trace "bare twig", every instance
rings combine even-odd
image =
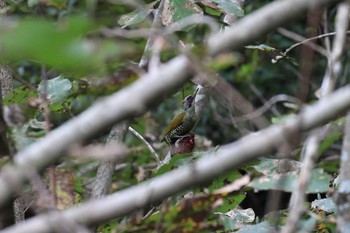
[[[291,96],[289,96],[284,94],[280,94],[270,98],[269,100],[265,102],[265,104],[253,112],[237,117],[233,117],[236,122],[240,122],[244,121],[251,120],[258,117],[262,115],[273,106],[277,103],[280,102],[287,102],[295,104],[299,106],[299,107],[303,105],[302,104],[301,102],[298,98]]]
[[[125,157],[125,153],[123,156],[119,156],[113,161],[105,161],[100,163],[97,172],[96,177],[93,184],[93,188],[91,194],[91,198],[98,199],[107,194],[110,186],[115,169],[116,163]],[[113,145],[117,144],[122,143],[128,127],[130,123],[128,121],[124,121],[114,125],[108,137],[107,141],[107,145]]]
[[[291,233],[298,232],[298,226],[299,226],[298,222],[301,216],[305,210],[305,194],[307,191],[315,161],[317,157],[320,141],[319,132],[313,132],[307,140],[305,144],[303,156],[303,161],[301,162],[302,166],[300,172],[297,186],[294,190],[290,202],[290,209],[286,224],[282,229],[281,233]]]
[[[250,82],[248,82],[248,85],[250,89],[258,98],[261,102],[265,105],[268,101],[259,90],[254,83]],[[281,116],[281,115],[278,111],[275,105],[273,106],[271,106],[270,111],[276,116]]]
[[[144,28],[131,30],[123,29],[119,27],[117,27],[112,29],[106,28],[104,28],[100,29],[100,33],[105,36],[108,37],[116,37],[133,38],[144,37],[148,37],[155,34],[160,34],[160,32],[158,29],[148,28]]]
[[[42,106],[44,111],[45,125],[45,129],[46,133],[50,132],[51,127],[50,112],[49,106],[48,91],[48,80],[45,66],[42,66],[41,69],[41,74],[42,84],[43,88],[41,93],[40,94]]]
[[[323,17],[324,25],[324,32],[327,33],[329,32],[328,27],[328,10],[327,7],[324,11]],[[326,50],[327,54],[326,58],[327,57],[330,55],[331,51],[331,46],[330,39],[329,37],[325,37],[324,39],[324,43]]]
[[[13,79],[17,80],[19,82],[25,86],[30,90],[35,91],[37,91],[36,87],[34,86],[30,83],[19,76],[15,74],[13,75]]]
[[[92,233],[92,231],[90,230],[85,226],[77,223],[68,218],[63,217],[59,212],[53,212],[51,213],[50,214],[50,218],[47,218],[48,224],[52,225],[52,232],[55,233],[69,233],[73,232],[78,233]]]
[[[274,62],[276,62],[281,59],[282,59],[292,50],[299,46],[304,44],[309,45],[309,42],[315,40],[328,37],[333,36],[337,34],[337,32],[332,32],[328,33],[320,35],[306,39],[300,42],[293,45],[287,49],[283,52],[283,56],[279,57],[276,57],[274,60]],[[309,46],[311,47],[326,57],[327,57],[327,53],[322,47],[322,50],[321,51],[321,47],[317,47],[317,49],[313,46]],[[350,34],[350,31],[346,31],[346,34]]]
[[[298,109],[302,109],[302,104],[300,100],[295,97],[286,95],[284,94],[280,94],[270,98],[270,99],[265,102],[265,104],[256,110],[247,114],[235,117],[231,117],[229,120],[218,115],[218,117],[220,117],[220,121],[221,121],[228,124],[232,123],[232,121],[236,124],[240,122],[249,121],[261,116],[273,106],[277,103],[280,102],[286,102],[291,103],[297,105]]]
[[[144,68],[145,68],[150,58],[151,47],[152,47],[157,36],[157,34],[152,34],[154,35],[150,35],[146,43],[143,54],[139,63],[139,67]],[[154,31],[160,29],[158,28],[162,28],[161,15],[163,10],[164,4],[164,0],[161,0],[159,4],[159,7],[155,10],[154,11],[154,19],[152,25],[152,30]]]
[[[341,153],[340,175],[340,182],[338,191],[336,196],[336,200],[338,209],[337,224],[337,232],[342,233],[346,233],[349,231],[350,221],[350,208],[349,204],[350,200],[350,189],[349,191],[350,183],[350,158],[349,160],[350,152],[350,111],[349,111],[346,118],[346,124],[344,130],[343,145]]]
[[[315,52],[307,46],[302,46],[300,56],[302,57],[300,69],[301,79],[299,79],[297,95],[299,99],[303,102],[306,102],[309,94],[310,86],[310,82],[312,78],[312,73],[314,65],[315,57]],[[321,9],[320,8],[316,8],[308,12],[307,17],[307,26],[312,30],[307,30],[306,33],[307,33],[307,37],[311,37],[316,36],[317,33],[315,29],[317,26],[319,21]]]
[[[158,165],[159,166],[160,166],[162,162],[159,157],[157,153],[146,139],[141,135],[134,129],[130,126],[129,126],[128,130],[139,139],[144,143],[152,154],[156,161]]]
[[[74,146],[70,149],[69,154],[74,157],[79,158],[83,160],[95,160],[107,162],[116,161],[121,159],[124,158],[129,151],[124,145],[119,142],[120,143],[119,145],[117,141],[112,144],[113,143],[108,143],[108,145],[100,144],[96,144],[85,146],[84,147],[80,145]]]
[[[322,85],[320,89],[320,93],[319,93],[321,97],[326,95],[330,93],[334,89],[337,79],[340,74],[342,69],[341,58],[344,48],[347,33],[350,33],[347,29],[348,28],[349,20],[350,7],[349,2],[345,2],[338,5],[337,15],[336,19],[336,35],[333,44],[332,50],[330,56],[328,59],[328,68],[326,73],[323,79]]]
[[[300,45],[304,45],[308,46],[317,52],[326,57],[327,56],[327,52],[323,47],[316,44],[312,42],[313,40],[308,40],[313,38],[306,38],[294,32],[288,30],[284,28],[278,28],[277,31],[282,35],[293,40],[300,42],[301,43],[296,43]],[[284,53],[286,54],[292,50],[291,47],[290,47],[288,52],[285,51]],[[314,38],[314,40],[315,40],[319,38]],[[324,37],[327,38],[329,37]],[[296,44],[292,45],[293,46]]]
[[[43,65],[42,64],[41,71],[41,77],[43,88],[40,94],[41,101],[41,105],[43,109],[43,111],[45,122],[45,129],[46,133],[49,133],[51,129],[50,109],[49,106],[50,105],[48,97],[48,80],[45,66]],[[50,166],[48,169],[49,181],[49,185],[51,197],[50,204],[53,204],[50,207],[56,208],[57,204],[57,193],[56,186],[57,188],[56,181],[57,181],[56,176],[55,166]],[[37,191],[39,201],[41,199],[46,199],[48,195],[38,190]],[[44,197],[41,196],[44,195]]]

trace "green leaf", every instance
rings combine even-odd
[[[21,127],[17,127],[13,128],[12,132],[12,136],[16,145],[16,149],[18,150],[22,150],[23,149],[29,145],[35,142],[35,140],[34,138],[29,136],[28,132],[29,126],[29,124],[25,124]]]
[[[28,7],[33,7],[39,4],[40,0],[29,0],[27,1]]]
[[[178,154],[176,155],[175,155],[170,159],[168,163],[159,168],[155,175],[156,176],[163,174],[173,169],[185,164],[191,160],[192,156],[192,154]]]
[[[223,203],[216,208],[215,209],[216,212],[219,212],[224,213],[231,210],[235,208],[245,199],[246,195],[241,193],[237,193],[239,194],[231,194],[227,195],[222,198],[223,202]],[[228,184],[233,182],[241,177],[241,175],[238,171],[234,171],[232,172],[231,172],[226,175],[216,179],[208,186],[208,191],[212,192],[223,187]]]
[[[209,185],[208,189],[211,193],[213,191],[221,188],[227,184],[233,182],[242,176],[241,175],[238,171],[233,171],[221,177],[216,179]]]
[[[340,140],[342,135],[342,132],[333,132],[324,139],[320,145],[319,154],[321,155],[328,149],[336,142]]]
[[[291,113],[291,114],[279,116],[280,117],[272,117],[271,119],[271,123],[274,124],[279,124],[285,122],[290,119],[296,116],[294,115],[296,114]]]
[[[237,232],[240,233],[258,233],[256,232],[263,233],[270,233],[275,231],[273,227],[267,222],[261,222],[261,223],[254,225],[247,226]]]
[[[66,8],[67,4],[67,0],[44,0],[46,1],[40,0],[28,0],[27,3],[28,7],[34,7],[41,3],[47,5],[45,6],[50,6],[55,7],[59,9],[63,9]]]
[[[242,224],[251,223],[253,222],[255,218],[255,214],[253,209],[249,208],[247,209],[234,209],[226,213],[222,216],[224,226],[226,231],[238,229]]]
[[[33,90],[31,90],[23,86],[15,89],[14,89],[7,94],[4,99],[4,104],[6,105],[13,104],[26,103],[30,98],[37,97],[37,93]]]
[[[263,174],[268,175],[293,171],[298,171],[300,168],[300,162],[294,160],[286,159],[279,159],[259,158],[260,162],[256,165],[253,166],[254,169],[259,172]]]
[[[105,67],[107,59],[113,58],[120,54],[120,50],[116,43],[110,40],[89,40],[82,37],[96,27],[87,17],[70,17],[55,23],[48,20],[44,20],[24,18],[19,21],[11,27],[6,24],[0,24],[0,33],[1,35],[0,42],[2,49],[1,61],[33,60],[55,68],[66,69],[77,71],[89,72],[99,70]]]
[[[237,0],[210,0],[212,3],[217,4],[220,9],[227,14],[234,15],[232,16],[242,17],[244,16],[244,12],[239,3]]]
[[[30,129],[31,128],[37,130],[45,130],[46,128],[46,122],[44,121],[39,121],[36,119],[31,119],[29,122]]]
[[[311,203],[311,208],[314,209],[319,209],[324,211],[328,213],[333,213],[337,211],[337,207],[332,198],[323,198],[325,199],[315,200]]]
[[[267,45],[263,44],[259,44],[261,45],[251,45],[245,46],[245,48],[250,49],[255,49],[267,52],[275,51],[276,49]]]
[[[197,15],[203,15],[203,11],[202,10],[199,6],[192,2],[187,0],[172,0],[168,1],[168,4],[165,4],[162,14],[162,20],[163,24],[167,26],[173,23],[184,19],[190,16]],[[188,30],[188,28],[186,28],[182,30]]]
[[[298,232],[315,232],[313,231],[317,223],[317,219],[313,218],[315,217],[311,217],[309,218],[308,219],[299,221],[299,224],[298,224],[300,228]],[[316,231],[319,232],[324,232],[322,231]],[[325,232],[329,232],[328,230]],[[334,231],[329,231],[332,232]]]
[[[223,197],[223,203],[214,210],[217,212],[224,213],[235,208],[245,199],[246,195],[242,193],[238,193],[240,194],[230,194],[226,196]]]
[[[282,190],[286,192],[292,192],[295,188],[298,182],[299,177],[299,173],[294,171],[295,172],[279,173],[271,174],[260,177],[253,180],[249,185],[251,187],[258,190],[271,190],[269,189],[278,190]],[[327,192],[329,188],[329,181],[331,180],[331,176],[323,171],[323,169],[314,169],[312,172],[310,183],[306,193],[320,193]]]
[[[65,9],[67,6],[68,0],[50,0],[46,1],[47,3],[47,5],[55,7],[59,9]]]
[[[55,78],[47,81],[47,94],[46,92],[47,97],[51,102],[52,103],[63,103],[69,94],[72,87],[71,82],[67,79],[65,79],[60,76],[59,76]],[[43,81],[39,83],[38,90],[41,95],[44,91],[44,83]]]
[[[128,26],[136,24],[141,22],[153,11],[154,7],[158,2],[158,0],[151,3],[145,5],[127,14],[122,15],[118,21],[118,25],[119,24],[124,28]]]

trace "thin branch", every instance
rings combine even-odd
[[[146,139],[133,128],[130,125],[128,129],[134,136],[135,136],[143,142],[147,147],[152,154],[156,161],[159,167],[162,163],[162,162],[159,157],[157,153]]]
[[[121,142],[115,141],[112,143],[108,143],[107,145],[103,144],[96,144],[84,146],[79,145],[73,146],[69,152],[70,156],[77,158],[81,158],[79,159],[83,161],[90,160],[94,160],[106,162],[113,162],[118,161],[125,157],[129,152],[129,151]],[[113,133],[112,131],[111,134]],[[123,140],[118,140],[121,141]]]
[[[96,176],[93,182],[93,188],[91,194],[91,198],[98,199],[107,194],[110,186],[115,169],[116,163],[125,157],[126,154],[121,154],[123,155],[117,157],[114,161],[105,161],[100,163],[97,172]],[[107,145],[113,145],[124,142],[123,141],[129,125],[129,121],[123,121],[115,125],[114,125],[108,137],[107,141]]]
[[[146,45],[144,49],[144,51],[139,63],[139,67],[144,68],[148,63],[150,58],[150,54],[151,48],[154,44],[154,42],[157,36],[157,34],[152,34],[154,35],[150,35],[146,43]],[[152,25],[152,30],[159,30],[159,28],[162,28],[161,15],[163,10],[164,4],[164,0],[161,0],[157,9],[155,10],[154,11],[154,19]]]
[[[118,27],[111,29],[107,28],[103,28],[99,31],[103,36],[110,37],[118,37],[131,38],[148,37],[155,34],[159,34],[160,32],[160,30],[152,28],[144,28],[131,30],[123,29],[119,27]]]
[[[307,41],[306,40],[312,39],[310,38],[306,38],[294,32],[287,30],[284,28],[278,28],[277,31],[282,35],[293,40],[301,42],[296,44],[304,45],[308,46],[317,52],[326,57],[327,57],[327,52],[323,47],[316,44],[311,41],[313,40]],[[293,49],[290,49],[290,47],[288,52]],[[284,54],[285,52],[287,56],[287,54],[285,51]],[[326,38],[328,38],[327,36]],[[293,44],[292,46],[294,46]]]
[[[275,63],[284,58],[285,58],[290,51],[301,45],[305,44],[309,45],[307,44],[311,41],[320,39],[336,35],[338,33],[334,32],[330,32],[330,33],[323,34],[313,37],[306,39],[302,41],[291,46],[287,49],[281,54],[275,58],[273,59],[273,63]],[[317,49],[316,51],[320,53],[326,57],[327,57],[327,52],[323,49],[324,50]],[[346,31],[346,34],[350,34],[350,31]]]
[[[349,232],[350,220],[350,204],[349,206],[350,198],[350,192],[349,188],[350,180],[350,158],[349,160],[350,152],[350,111],[349,111],[346,118],[346,124],[344,128],[343,146],[341,153],[340,175],[339,173],[340,178],[340,182],[338,191],[336,196],[337,208],[338,212],[337,221],[337,228],[339,233],[345,233]]]
[[[305,211],[305,197],[310,180],[312,172],[318,153],[320,142],[319,132],[315,132],[311,133],[310,137],[306,141],[304,149],[301,171],[300,172],[297,186],[294,190],[290,202],[290,209],[286,224],[282,229],[281,233],[291,233],[298,232],[298,226],[299,226],[298,222],[300,218]]]
[[[50,132],[51,128],[50,111],[49,107],[48,90],[48,80],[45,66],[43,65],[41,68],[41,77],[43,88],[41,93],[40,94],[41,101],[44,112],[45,125],[45,129],[46,133]]]
[[[284,94],[280,94],[270,98],[270,99],[265,102],[263,106],[262,106],[256,110],[246,114],[240,116],[234,117],[233,116],[229,119],[224,118],[221,116],[217,114],[217,115],[223,123],[230,124],[232,123],[232,120],[235,124],[241,122],[250,121],[257,118],[261,116],[267,111],[279,102],[286,102],[291,103],[297,105],[298,109],[301,109],[303,104],[298,98],[291,96],[289,96]]]
[[[237,117],[233,117],[236,122],[239,122],[251,120],[258,117],[262,115],[278,102],[287,102],[295,104],[299,106],[299,109],[301,105],[302,107],[302,103],[298,98],[291,96],[289,96],[284,94],[280,94],[270,98],[269,100],[264,103],[265,104],[253,112]]]
[[[328,31],[328,11],[327,7],[324,11],[323,17],[324,25],[324,32],[327,33],[328,33],[329,29]],[[326,50],[327,56],[325,57],[328,57],[330,55],[331,51],[330,39],[329,37],[325,37],[324,39],[324,43]]]
[[[347,31],[349,22],[350,6],[350,2],[345,2],[338,5],[337,15],[336,20],[336,35],[333,44],[331,53],[328,57],[328,68],[325,75],[323,79],[322,85],[320,89],[320,97],[324,96],[332,92],[336,84],[337,79],[340,74],[342,70],[341,58],[343,53],[346,39],[346,36],[350,31]]]
[[[286,54],[288,53],[295,48],[299,46],[309,42],[309,41],[316,40],[323,38],[332,36],[336,35],[336,32],[332,32],[324,34],[323,34],[313,37],[312,37],[300,42],[293,45],[287,49],[286,49],[284,53]],[[346,31],[346,34],[350,34],[350,31]]]
[[[35,91],[37,91],[36,87],[29,82],[19,76],[15,74],[11,77],[19,82],[25,86],[30,90]]]
[[[83,225],[94,225],[112,219],[126,215],[151,203],[155,203],[160,201],[167,197],[196,185],[209,181],[221,175],[230,170],[240,167],[245,163],[260,156],[272,153],[278,149],[280,145],[291,139],[296,133],[305,132],[321,125],[333,119],[346,111],[350,106],[350,85],[349,85],[331,94],[302,111],[299,115],[280,125],[274,125],[255,133],[248,135],[233,143],[221,147],[219,150],[212,152],[191,164],[188,164],[152,179],[110,195],[103,199],[91,201],[61,212],[64,217]],[[48,220],[51,216],[43,215],[42,216],[34,217],[21,224],[5,229],[0,233],[19,233],[42,232],[51,232],[51,227]]]
[[[248,86],[249,88],[261,102],[265,105],[268,101],[259,90],[254,83],[250,82],[248,82]],[[275,105],[273,106],[271,106],[269,110],[276,116],[281,116],[281,115],[277,109]]]

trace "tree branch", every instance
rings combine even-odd
[[[62,214],[65,218],[73,220],[79,224],[88,225],[94,225],[108,220],[126,215],[151,203],[157,202],[176,193],[187,189],[195,185],[208,181],[242,165],[246,162],[277,150],[281,144],[285,143],[297,133],[307,131],[335,118],[346,111],[350,106],[350,84],[329,95],[303,111],[297,116],[288,120],[284,124],[273,125],[256,133],[248,135],[233,143],[221,147],[219,150],[199,159],[195,163],[186,165],[158,177],[110,195],[103,199],[95,200],[89,202],[62,212]],[[11,233],[50,232],[51,226],[48,224],[50,215],[42,215],[28,220],[27,222],[1,231],[1,233]]]
[[[147,140],[141,135],[133,128],[130,125],[128,129],[135,137],[136,137],[140,140],[146,145],[148,149],[152,154],[157,163],[158,166],[161,166],[162,161],[160,159],[158,154],[157,153]]]
[[[320,136],[320,129],[318,130],[316,129],[314,133],[313,131],[306,141],[305,146],[303,149],[303,158],[301,162],[302,165],[299,176],[298,183],[293,192],[291,197],[290,204],[290,213],[287,219],[285,226],[282,228],[281,233],[291,233],[299,231],[299,226],[298,222],[300,218],[305,211],[305,204],[306,194],[310,181],[312,172],[314,167],[314,163],[317,157],[319,149],[321,137]]]
[[[346,118],[346,124],[344,128],[343,147],[341,153],[340,177],[340,181],[339,188],[336,198],[337,206],[338,210],[337,223],[337,232],[341,233],[345,233],[349,231],[350,223],[350,204],[349,206],[350,198],[350,192],[349,188],[350,180],[350,158],[349,160],[350,152],[350,111],[349,111]]]
[[[213,55],[240,47],[248,44],[258,38],[260,35],[268,33],[287,22],[295,20],[296,17],[302,15],[305,11],[330,2],[339,2],[339,0],[334,1],[324,0],[283,0],[279,1],[275,1],[246,16],[230,27],[223,33],[211,36],[208,41],[209,53]]]
[[[333,44],[332,51],[328,59],[328,67],[320,89],[320,95],[321,97],[326,95],[333,91],[338,77],[342,70],[341,57],[343,52],[347,34],[347,30],[349,22],[350,2],[346,0],[346,2],[339,4],[338,7],[336,21],[336,33]]]
[[[111,183],[113,174],[114,174],[116,163],[120,160],[126,156],[120,156],[117,161],[112,161],[114,162],[109,161],[101,162],[99,165],[97,172],[96,177],[93,184],[93,188],[91,193],[91,197],[97,199],[98,199],[107,194],[109,187]],[[108,137],[107,141],[107,145],[117,144],[118,143],[122,143],[125,135],[127,131],[129,125],[129,121],[123,121],[113,126],[113,127]]]

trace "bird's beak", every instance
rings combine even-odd
[[[198,92],[199,88],[196,88],[195,92],[192,94],[193,98],[195,98]]]

